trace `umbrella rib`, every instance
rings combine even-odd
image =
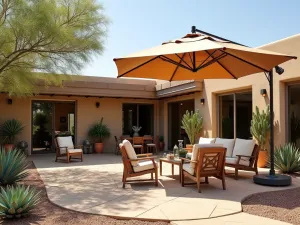
[[[175,53],[175,55],[187,65],[187,67],[189,67],[192,71],[192,67],[190,67],[190,66],[184,59],[184,57],[186,53],[185,52],[181,58],[178,54]]]
[[[211,60],[205,64],[196,68],[196,72],[197,71],[206,67],[214,63],[223,58],[227,56],[227,55],[226,53],[222,53],[222,54],[218,56],[215,58],[212,59],[214,60]]]
[[[209,56],[197,67],[198,68],[196,69],[201,68],[202,65],[211,57],[214,59],[212,56],[217,50],[216,49],[213,53],[209,54],[208,51],[205,50],[205,51]]]
[[[142,66],[143,66],[148,63],[149,63],[154,60],[160,57],[161,56],[157,56],[153,58],[137,66],[122,74],[117,77],[121,77],[127,74],[128,73],[132,72],[132,71],[137,69]]]
[[[230,53],[226,52],[222,50],[219,50],[223,52],[224,52],[233,57],[250,65],[264,71],[265,72],[269,72],[269,70],[263,68],[250,62],[239,57]]]
[[[173,64],[177,66],[179,66],[185,69],[190,70],[192,70],[190,68],[185,66],[182,64],[181,65],[179,61],[179,63],[163,55],[160,55],[159,58],[165,61]]]
[[[169,81],[173,81],[172,80],[176,73],[179,67],[179,66],[178,64],[174,71],[170,79],[169,80]],[[181,59],[180,57],[180,62],[178,63],[181,63],[181,60],[182,62],[185,55],[185,52],[182,57]],[[176,55],[177,55],[177,54],[176,53]],[[179,57],[179,56],[178,55],[178,57]]]
[[[232,74],[228,69],[217,60],[216,62],[225,70],[235,79],[237,79],[237,77]],[[204,51],[208,54],[210,53],[208,51]],[[213,59],[215,58],[211,55],[211,56]]]

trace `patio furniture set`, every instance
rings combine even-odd
[[[201,184],[208,184],[208,177],[214,177],[221,180],[223,189],[224,191],[226,189],[225,176],[225,166],[235,168],[235,179],[238,179],[238,170],[244,170],[253,171],[258,174],[257,168],[258,148],[254,140],[235,139],[207,138],[200,138],[199,143],[194,145],[192,153],[188,153],[186,158],[175,159],[161,158],[159,160],[159,164],[155,161],[156,157],[151,154],[141,154],[137,155],[133,147],[129,141],[125,139],[120,145],[120,149],[124,166],[123,176],[122,180],[124,189],[126,183],[139,182],[148,180],[128,180],[128,178],[140,176],[146,174],[151,174],[151,179],[158,187],[158,167],[160,167],[160,176],[162,176],[162,162],[172,164],[172,175],[174,175],[174,167],[175,165],[179,166],[179,180],[182,186],[197,184],[198,192],[201,192]],[[185,178],[186,177],[195,182],[191,183],[186,183]],[[205,182],[201,182],[201,178],[205,178]]]
[[[136,137],[125,136],[121,136],[120,139],[122,141],[126,139],[127,140],[132,143],[134,149],[137,150],[142,154],[146,151],[146,153],[148,153],[152,151],[152,153],[157,153],[157,147],[156,145],[157,141],[157,137],[155,141],[154,138],[154,137],[150,135],[146,135],[142,136]],[[119,146],[118,146],[120,143],[118,141],[116,136],[115,135],[116,143],[119,143],[115,146],[118,148],[119,151]]]

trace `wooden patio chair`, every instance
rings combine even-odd
[[[146,146],[146,151],[148,154],[151,150],[152,152],[153,153],[155,152],[157,155],[157,147],[156,140],[155,142],[153,136],[149,135],[144,135],[144,141],[147,140],[145,144]]]
[[[128,140],[124,140],[122,144],[120,144],[120,149],[122,157],[123,164],[124,166],[122,182],[123,182],[123,188],[125,188],[125,184],[127,183],[136,182],[149,181],[154,181],[156,187],[157,185],[158,187],[158,165],[155,161],[156,157],[150,156],[153,154],[142,154],[136,155],[132,145],[131,144]],[[137,180],[128,180],[128,178],[133,177],[144,175],[145,174],[151,174],[151,179]],[[153,179],[153,175],[155,175],[155,179]]]
[[[144,138],[142,137],[133,137],[133,148],[136,149],[140,149],[140,153],[143,154],[144,152]]]
[[[222,184],[223,190],[226,190],[225,177],[225,170],[224,172],[225,163],[226,149],[220,145],[214,144],[196,144],[193,148],[193,154],[191,160],[185,159],[182,158],[181,177],[182,186],[189,185],[197,184],[198,191],[200,194],[201,190],[200,185],[204,183],[208,185],[208,177],[212,176],[218,179],[222,180]],[[196,182],[192,183],[185,183],[184,177],[185,176]],[[200,180],[203,176],[205,178],[205,182],[201,182]],[[190,163],[184,163],[188,161]]]
[[[241,147],[239,152],[241,152],[241,154],[235,154],[236,151],[237,141],[241,142],[243,140],[241,139],[237,139],[235,145],[235,147],[233,151],[234,159],[232,156],[231,158],[227,157],[226,158],[225,162],[225,166],[230,167],[235,169],[235,171],[234,176],[237,181],[238,177],[238,170],[252,171],[256,173],[257,176],[258,172],[257,163],[258,159],[259,151],[259,146],[255,144],[253,149],[253,144],[252,147],[252,154],[251,151],[247,151],[247,147]],[[227,174],[225,175],[229,174],[231,173],[225,173]]]
[[[54,140],[56,148],[56,158],[55,162],[57,162],[59,157],[66,157],[67,164],[68,163],[69,163],[72,158],[75,159],[80,159],[82,163],[83,159],[83,155],[82,146],[74,146],[73,144],[72,137],[70,136],[66,136],[64,137],[56,137]]]

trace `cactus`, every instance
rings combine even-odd
[[[198,110],[194,113],[192,110],[191,113],[187,110],[182,119],[182,127],[185,131],[187,134],[191,144],[195,144],[195,139],[197,134],[198,135],[202,129],[203,125],[203,117],[200,116],[199,110]]]
[[[265,112],[263,109],[261,113],[256,105],[256,109],[254,113],[253,111],[253,115],[252,117],[250,131],[253,136],[256,140],[261,150],[267,150],[266,145],[270,130],[270,110],[269,105],[266,110]]]
[[[292,173],[299,172],[300,170],[300,150],[299,150],[294,143],[289,143],[282,146],[276,148],[274,154],[274,160],[275,168],[279,170],[283,173]]]
[[[22,217],[27,216],[30,211],[31,210],[40,202],[41,196],[41,192],[37,192],[35,189],[31,188],[28,185],[27,189],[24,185],[18,185],[16,186],[8,186],[5,188],[1,187],[0,196],[0,217],[4,217],[9,219]]]

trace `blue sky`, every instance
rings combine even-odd
[[[105,50],[103,55],[95,57],[93,61],[82,70],[81,74],[92,76],[117,77],[117,70],[112,58],[124,56],[131,53],[158,45],[165,41],[181,37],[190,32],[192,25],[195,25],[198,29],[206,31],[240,43],[254,47],[266,44],[295,34],[300,33],[300,0],[253,0],[249,1],[243,0],[216,0],[214,1],[194,0],[97,0],[105,6],[107,16],[111,19],[105,45]]]

